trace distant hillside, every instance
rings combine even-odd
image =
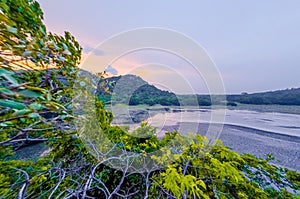
[[[120,76],[101,79],[98,84],[97,91],[97,96],[101,99],[106,103],[120,104],[121,103],[132,105],[144,104],[151,105],[158,104],[167,106],[170,105],[179,105],[178,99],[174,93],[168,91],[164,91],[159,89],[154,86],[149,84],[145,81],[139,77],[134,75],[123,75],[125,76]]]
[[[246,94],[246,93],[238,95],[228,95],[227,98],[228,101],[241,103],[246,104],[253,104],[266,105],[270,104],[287,105],[300,105],[300,88],[294,88],[290,89],[283,90],[264,92],[260,93]]]
[[[98,76],[90,72],[83,69],[79,69],[78,72],[78,76],[81,77],[86,77],[90,80],[93,87],[95,90],[97,87],[97,85],[101,78]]]
[[[166,106],[188,105],[193,106],[197,105],[204,106],[211,106],[211,100],[209,95],[176,95],[172,92],[160,90],[154,86],[149,84],[140,77],[133,75],[126,75],[122,76],[112,77],[99,80],[96,95],[106,103],[119,104],[121,103],[131,105],[145,104],[150,105],[158,104]],[[300,88],[290,89],[249,94],[246,93],[237,95],[226,95],[226,101],[217,100],[215,104],[223,105],[226,104],[232,106],[237,106],[238,103],[245,104],[268,105],[268,104],[289,105],[300,105]]]

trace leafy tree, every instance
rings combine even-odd
[[[21,0],[23,1],[1,1],[1,21],[0,25],[1,33],[0,59],[1,63],[0,75],[1,79],[1,97],[0,102],[1,108],[1,119],[0,123],[2,135],[1,150],[7,151],[9,147],[19,147],[26,144],[43,141],[49,137],[56,137],[52,132],[56,129],[62,129],[66,128],[63,123],[57,125],[60,120],[70,117],[71,112],[68,106],[72,96],[72,78],[76,77],[76,67],[80,60],[81,48],[74,38],[67,31],[64,37],[49,33],[47,35],[45,26],[42,22],[43,14],[37,2],[33,1]],[[10,153],[2,153],[2,157]]]
[[[146,104],[151,106],[157,104],[168,106],[171,105],[179,106],[179,102],[175,94],[168,91],[163,91],[159,89],[152,85],[150,85],[139,77],[134,75],[123,75],[125,76],[111,77],[103,78],[99,81],[97,91],[97,95],[100,99],[104,101],[105,104],[124,104],[133,105]]]

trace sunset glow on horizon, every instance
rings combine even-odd
[[[141,2],[136,0],[129,2],[118,2],[118,6],[113,2],[90,1],[86,3],[78,0],[52,1],[39,0],[44,11],[45,22],[49,30],[53,32],[61,33],[65,30],[72,32],[83,47],[82,66],[90,71],[97,72],[102,71],[109,65],[100,61],[107,55],[98,48],[99,45],[120,33],[143,27],[155,27],[177,31],[194,40],[205,49],[218,68],[222,76],[227,93],[255,92],[299,87],[298,73],[300,75],[300,59],[299,54],[300,50],[299,29],[295,24],[300,24],[299,1],[292,0],[288,3],[283,1],[274,1],[270,2],[252,1],[239,2],[233,1],[216,3],[212,2],[194,1],[187,3],[169,0],[162,2],[158,6],[157,2]],[[192,86],[200,93],[205,91],[200,78],[198,82],[189,72],[186,65],[169,60],[169,57],[141,53],[134,55],[129,55],[110,65],[117,70],[119,75],[127,74],[131,70],[138,66],[151,63],[166,65],[179,71],[184,75],[186,79],[191,79]],[[149,77],[152,72],[138,72],[143,78],[154,82],[159,76]],[[116,44],[110,49],[124,48]],[[127,48],[132,44],[128,40]],[[176,43],[180,46],[185,44]],[[64,10],[68,6],[68,11]],[[84,13],[79,16],[78,13]]]

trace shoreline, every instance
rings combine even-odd
[[[239,125],[237,124],[226,123],[222,126],[226,126],[234,128],[245,131],[260,135],[265,136],[272,138],[289,141],[293,142],[300,143],[300,134],[299,136],[288,134],[283,133],[279,132],[274,132],[260,129],[253,127]],[[167,125],[162,128],[163,131],[174,131],[174,129],[178,129],[178,126],[180,126],[180,123],[189,124],[196,124],[198,123],[192,122],[179,122],[175,125]],[[211,123],[206,122],[202,122],[198,124],[199,127],[202,126],[207,125],[207,126]],[[207,130],[207,129],[208,128],[204,129]],[[203,133],[200,134],[203,135]]]
[[[288,168],[293,170],[300,171],[300,151],[298,150],[300,147],[300,137],[289,135],[283,134],[279,134],[275,132],[265,131],[253,128],[241,126],[230,124],[224,124],[222,131],[218,139],[222,141],[223,145],[228,147],[237,152],[241,154],[246,153],[252,154],[260,158],[266,158],[267,154],[272,154],[274,157],[276,159],[269,162],[281,167]],[[164,126],[158,134],[169,131],[173,131],[180,128],[181,125],[185,127],[191,125],[191,122],[184,122],[182,123],[178,123],[175,125]],[[198,131],[195,133],[205,136],[208,128],[209,123],[200,123],[198,126]],[[187,135],[189,128],[185,132],[181,132],[181,135]],[[161,134],[157,136],[161,138]]]
[[[277,106],[276,110],[273,106],[254,106],[250,108],[247,106],[237,109],[227,109],[226,114],[226,121],[219,135],[217,125],[223,125],[215,123],[217,128],[210,128],[211,133],[207,134],[211,113],[215,109],[201,109],[193,107],[170,107],[158,106],[152,107],[142,106],[134,107],[123,106],[117,107],[114,121],[114,125],[124,125],[131,126],[131,131],[139,126],[139,122],[134,122],[137,118],[141,119],[141,115],[149,121],[149,125],[157,127],[156,137],[161,138],[166,132],[177,131],[182,135],[187,136],[190,131],[212,139],[217,138],[222,141],[224,145],[241,154],[246,153],[252,154],[260,158],[266,158],[268,154],[273,154],[275,160],[269,162],[276,165],[294,170],[300,172],[300,126],[298,122],[300,118],[300,114],[296,114],[278,111],[283,106]],[[254,110],[257,108],[264,108],[260,110]],[[293,107],[284,107],[285,109]],[[217,129],[214,135],[214,129]]]

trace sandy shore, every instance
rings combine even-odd
[[[281,134],[245,127],[227,124],[225,124],[220,135],[219,139],[222,140],[224,145],[230,147],[234,151],[241,153],[248,153],[253,154],[258,157],[265,158],[267,154],[271,154],[276,158],[271,162],[277,165],[295,170],[299,172],[300,170],[300,137]],[[164,126],[158,134],[158,136],[162,136],[164,132],[168,131],[172,131],[180,129],[186,129],[181,134],[185,135],[191,131],[188,126],[198,125],[198,129],[197,133],[202,135],[206,135],[209,124],[205,123],[197,124],[193,123],[184,122],[180,123],[177,123],[177,125],[168,126]]]
[[[230,148],[234,151],[241,153],[249,153],[254,155],[258,157],[265,158],[267,154],[272,154],[275,158],[272,163],[282,167],[288,168],[300,172],[300,137],[281,134],[265,131],[259,130],[252,128],[244,127],[235,125],[225,124],[220,135],[219,139],[222,140],[224,145]],[[188,135],[188,132],[195,132],[195,125],[198,125],[197,133],[202,135],[206,135],[209,124],[205,123],[199,123],[182,122],[175,125],[164,126],[162,129],[158,129],[158,137],[162,137],[165,132],[175,131],[180,129],[184,129],[184,131],[180,131],[182,135]],[[31,146],[30,150],[26,147],[18,151],[15,158],[18,159],[30,159],[37,156],[37,155],[48,149],[44,144],[40,144]]]

